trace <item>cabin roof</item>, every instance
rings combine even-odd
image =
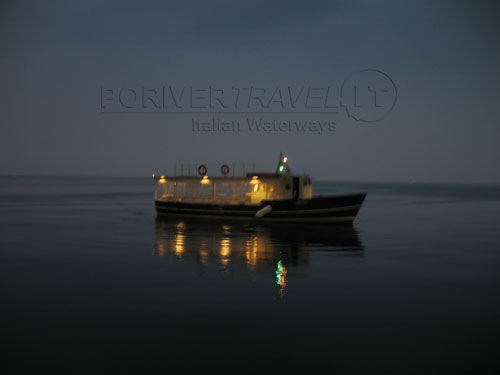
[[[247,178],[255,176],[262,177],[280,177],[284,175],[273,172],[249,172],[245,174]]]
[[[251,181],[254,176],[256,176],[260,179],[267,179],[265,180],[274,179],[278,179],[287,176],[275,174],[266,175],[256,174],[251,173],[246,176],[209,176],[211,175],[206,176],[209,180],[222,181]],[[155,175],[154,178],[156,180],[162,179],[171,180],[178,180],[176,181],[187,180],[191,181],[194,180],[202,180],[205,176],[167,176]]]

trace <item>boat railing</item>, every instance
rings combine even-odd
[[[255,172],[255,164],[233,163],[210,164],[202,163],[174,163],[173,175],[176,177],[183,176],[215,176],[238,177],[244,177],[248,173]]]

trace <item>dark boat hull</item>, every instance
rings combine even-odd
[[[257,205],[206,203],[200,203],[168,201],[155,201],[157,213],[161,215],[206,218],[214,218],[290,222],[338,222],[349,223],[354,220],[364,200],[366,193],[357,193],[345,195],[329,195],[319,196],[306,200],[286,200],[264,201]],[[256,217],[256,213],[268,205],[272,208],[270,212],[261,217]]]

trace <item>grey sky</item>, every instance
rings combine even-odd
[[[494,1],[473,2],[449,1],[320,1],[316,2],[270,1],[180,1],[176,2],[84,1],[73,4],[65,1],[33,2],[3,2],[0,6],[0,107],[0,173],[149,176],[151,172],[168,173],[175,162],[213,163],[234,162],[256,163],[259,169],[273,169],[280,151],[288,153],[293,170],[308,171],[315,177],[341,180],[432,181],[500,183],[500,108],[499,104],[500,66],[498,7]],[[204,87],[209,85],[228,86],[339,86],[349,74],[364,69],[376,69],[388,73],[398,88],[398,99],[394,109],[384,120],[373,123],[360,123],[344,117],[338,119],[334,134],[265,133],[192,133],[191,115],[171,114],[101,114],[99,93],[102,86],[112,88],[168,85]],[[286,119],[328,120],[328,115],[285,115],[264,115],[265,119]],[[224,118],[245,120],[247,116],[226,114]]]

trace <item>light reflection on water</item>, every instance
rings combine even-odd
[[[243,264],[248,272],[255,272],[259,271],[271,273],[276,272],[276,283],[280,289],[280,296],[283,297],[285,288],[287,284],[287,275],[290,267],[307,266],[312,251],[324,251],[342,253],[358,256],[363,256],[363,246],[354,227],[350,226],[288,224],[248,223],[231,223],[219,221],[200,220],[170,219],[158,217],[154,226],[153,255],[161,257],[172,255],[182,262],[193,262],[202,267],[212,264],[218,264],[221,273],[234,266]]]

